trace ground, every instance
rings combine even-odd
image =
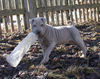
[[[6,61],[6,56],[11,53],[11,52],[18,43],[27,35],[29,31],[24,31],[23,33],[19,33],[10,35],[6,35],[6,38],[1,39],[0,42],[0,79],[36,79],[100,79],[100,57],[99,59],[100,51],[100,31],[98,30],[100,26],[100,24],[95,25],[96,23],[93,24],[93,21],[92,24],[90,24],[86,23],[81,25],[77,25],[77,27],[80,31],[81,35],[84,40],[85,43],[87,47],[88,53],[87,51],[87,56],[84,60],[84,58],[80,58],[79,55],[81,55],[80,53],[80,49],[78,46],[74,45],[61,45],[57,47],[53,50],[51,56],[50,54],[50,59],[48,63],[47,62],[44,66],[39,64],[42,58],[42,50],[39,44],[37,42],[35,45],[31,46],[30,50],[27,53],[23,58],[19,65],[15,68],[11,67]]]

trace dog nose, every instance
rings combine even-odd
[[[40,31],[37,31],[36,34],[40,34]]]

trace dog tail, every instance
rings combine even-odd
[[[70,20],[68,20],[67,23],[67,25],[71,26],[75,26],[75,24]]]

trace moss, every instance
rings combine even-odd
[[[72,73],[76,73],[77,71],[77,66],[71,66],[66,70],[66,74]]]
[[[51,71],[48,75],[48,78],[57,79],[57,78],[60,79],[69,79],[62,74],[59,74],[52,72]]]
[[[65,79],[62,75],[58,74],[54,74],[53,72],[50,72],[48,75],[49,78],[57,79],[57,78],[61,79]]]
[[[77,79],[83,78],[81,77],[85,75],[85,74],[92,73],[96,73],[98,76],[100,73],[97,72],[95,68],[91,68],[86,66],[87,67],[77,66],[73,66],[75,65],[71,66],[65,71],[65,74],[68,76],[70,74],[74,75]]]
[[[71,66],[66,70],[65,74],[67,75],[71,74],[76,75],[74,76],[78,78],[77,79],[81,78],[79,76],[79,67],[77,66]]]
[[[95,72],[95,69],[94,68],[86,67],[88,66],[82,68],[82,70],[83,73],[88,73]]]
[[[57,69],[55,70],[50,70],[48,74],[48,78],[51,79],[58,79],[56,78],[61,79],[69,79],[61,70]]]

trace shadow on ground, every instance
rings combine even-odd
[[[80,28],[78,27],[80,30],[81,35],[85,42],[88,50],[86,59],[78,57],[82,54],[80,54],[80,49],[78,46],[74,45],[62,45],[57,47],[53,50],[51,56],[50,54],[50,59],[48,63],[47,63],[43,66],[44,65],[39,65],[39,64],[42,59],[42,53],[40,45],[38,43],[30,48],[30,51],[26,54],[18,66],[15,68],[12,67],[7,63],[5,58],[7,54],[11,54],[10,53],[18,43],[19,42],[28,34],[28,32],[20,33],[17,34],[12,36],[7,36],[7,38],[5,39],[0,40],[0,79],[17,79],[15,78],[22,79],[58,79],[56,78],[61,79],[100,79],[100,59],[98,54],[100,53],[100,33],[96,31],[95,31],[94,27],[82,25],[82,27]],[[35,50],[31,50],[31,49],[35,48],[33,49]]]

